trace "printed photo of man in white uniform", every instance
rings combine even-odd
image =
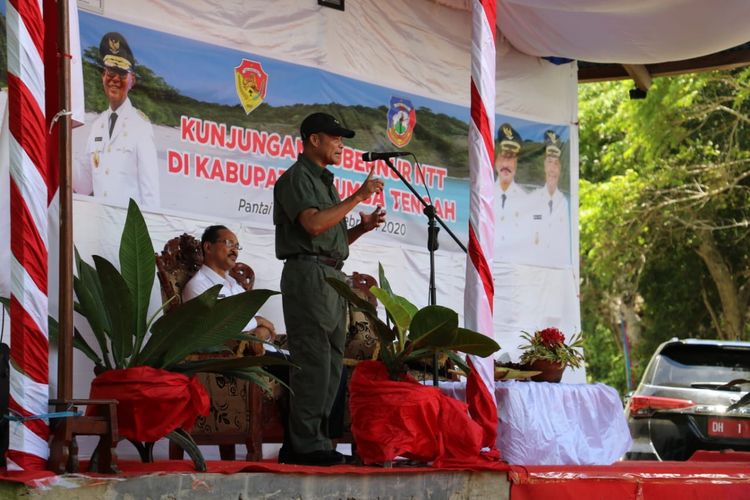
[[[531,218],[529,213],[528,194],[515,180],[518,163],[518,156],[521,150],[522,139],[518,132],[508,123],[504,123],[498,128],[497,141],[497,154],[495,162],[495,169],[497,177],[495,185],[493,210],[495,219],[494,260],[500,262],[521,262],[527,259],[531,239],[530,234],[530,224]]]
[[[530,195],[533,220],[533,256],[536,264],[549,267],[567,267],[571,265],[571,244],[569,202],[566,197],[559,189],[559,183],[561,175],[561,163],[562,145],[556,133],[552,130],[546,130],[544,137],[545,154],[544,159],[545,185],[533,191]]]
[[[126,39],[119,33],[111,32],[104,35],[99,46],[100,62],[102,66],[102,85],[109,104],[108,108],[95,119],[89,132],[84,155],[79,155],[74,167],[73,188],[76,193],[93,196],[108,204],[126,206],[130,198],[134,199],[141,209],[155,209],[160,207],[159,178],[153,128],[145,114],[133,107],[128,94],[136,82],[135,59]]]

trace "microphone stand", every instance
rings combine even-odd
[[[394,165],[388,157],[383,159],[389,167],[415,196],[420,201],[423,206],[423,213],[428,219],[428,229],[427,248],[429,252],[430,265],[429,276],[429,305],[436,305],[435,262],[435,251],[439,248],[438,235],[440,229],[436,224],[436,220],[440,224],[462,250],[467,254],[467,249],[464,245],[445,223],[436,213],[434,205],[425,201],[419,194],[413,186],[401,173]],[[437,354],[433,353],[433,385],[438,386],[438,365]]]

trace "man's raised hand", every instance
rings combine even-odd
[[[361,224],[365,232],[370,231],[378,227],[385,222],[386,212],[382,207],[378,206],[372,213],[368,214],[364,212],[359,212],[361,220]]]
[[[367,177],[362,185],[357,192],[360,198],[360,201],[364,201],[370,198],[373,194],[377,193],[382,192],[384,185],[383,179],[375,178],[374,175],[375,166],[373,165]]]

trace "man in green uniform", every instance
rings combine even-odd
[[[353,195],[342,201],[333,183],[334,176],[325,166],[339,163],[343,149],[343,138],[353,138],[354,132],[343,127],[333,116],[323,113],[314,113],[303,119],[300,130],[304,150],[297,160],[278,180],[274,189],[274,213],[276,257],[285,261],[281,279],[283,310],[292,361],[301,368],[292,371],[291,382],[292,395],[289,424],[289,440],[278,456],[280,462],[314,465],[332,465],[344,463],[346,457],[335,451],[327,434],[327,420],[334,402],[342,372],[347,310],[346,303],[325,280],[328,276],[345,280],[341,268],[349,253],[349,247],[358,237],[382,224],[385,219],[385,211],[379,206],[370,214],[360,212],[361,223],[347,230],[346,216],[355,207],[383,189],[383,181],[373,177],[373,169],[362,185]]]

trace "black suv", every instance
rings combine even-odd
[[[680,340],[675,338],[660,345],[656,350],[636,391],[629,397],[625,410],[634,444],[624,458],[634,460],[688,460],[696,450],[721,450],[750,451],[750,342],[686,339]]]

